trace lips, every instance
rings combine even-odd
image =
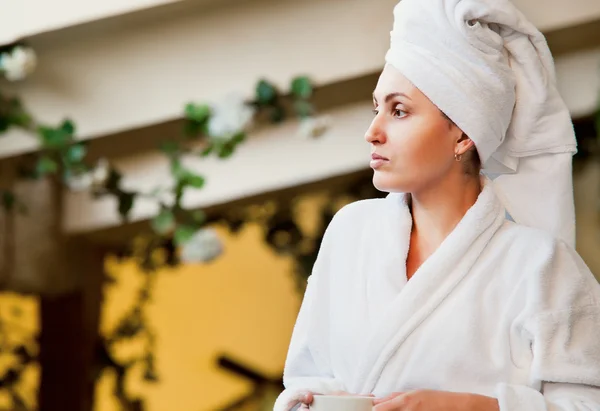
[[[377,170],[383,167],[387,164],[389,163],[389,159],[380,155],[376,153],[372,153],[371,157],[370,166],[375,170]]]
[[[374,160],[378,160],[389,161],[389,159],[380,155],[376,154],[378,153],[373,153],[371,157],[373,161]]]

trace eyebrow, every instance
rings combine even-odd
[[[407,95],[405,93],[399,92],[394,92],[386,95],[385,100],[384,98],[385,103],[387,103],[392,99],[396,97],[404,97],[409,100],[411,100],[411,98]],[[377,100],[374,94],[373,95],[373,99],[376,103],[377,101]]]

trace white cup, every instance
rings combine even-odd
[[[346,395],[337,396],[333,395],[315,395],[313,397],[313,401],[309,408],[311,411],[372,411],[373,405],[373,397]]]

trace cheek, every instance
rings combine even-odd
[[[446,174],[454,161],[453,152],[454,145],[451,140],[447,123],[439,124],[432,123],[431,121],[417,121],[406,125],[404,132],[405,137],[400,144],[396,144],[394,148],[399,155],[395,166],[396,176],[408,184],[418,184],[437,179]]]
[[[405,137],[399,142],[395,142],[395,151],[401,154],[404,162],[427,168],[434,167],[450,155],[452,148],[447,138],[448,128],[446,124],[441,127],[436,124],[432,124],[424,119],[417,121],[407,122],[402,133]]]

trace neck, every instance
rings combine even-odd
[[[435,186],[424,189],[418,192],[411,193],[411,211],[413,220],[412,239],[418,239],[424,245],[434,249],[450,234],[466,213],[475,203],[481,191],[481,183],[480,178],[468,177],[462,174],[453,178],[449,178],[445,181]]]

